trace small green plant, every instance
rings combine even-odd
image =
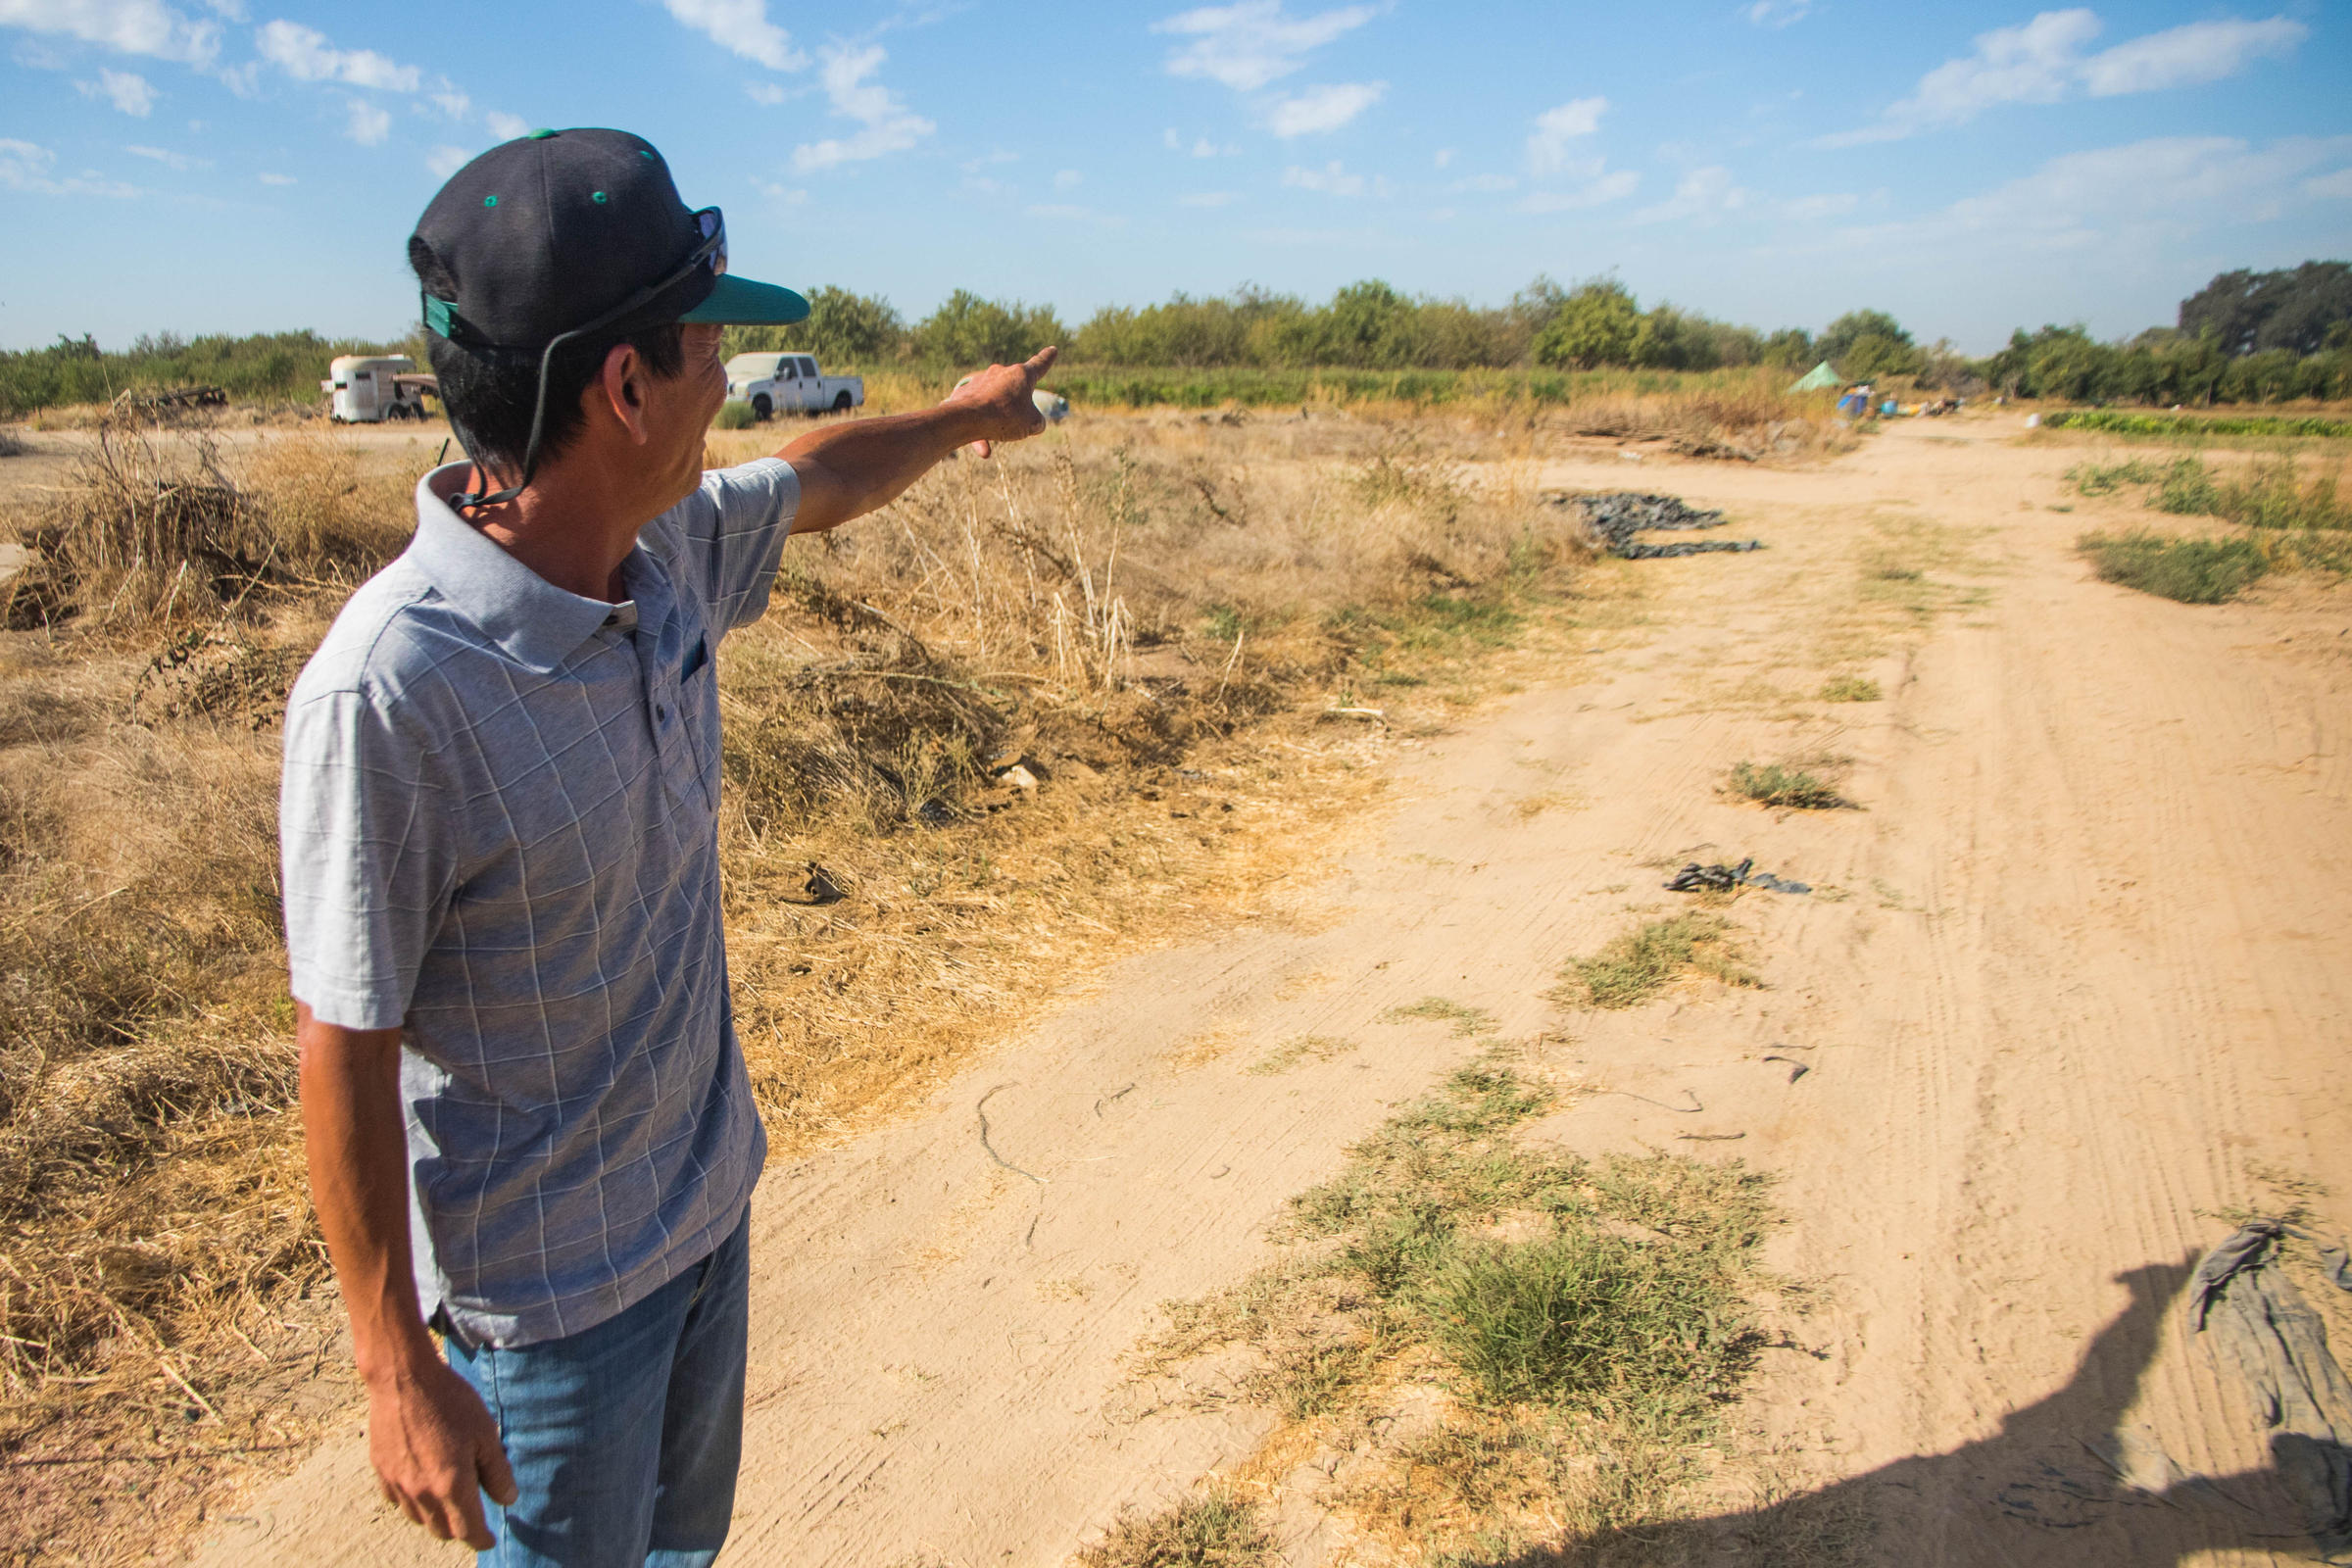
[[[2210,416],[2154,412],[2142,413],[2118,410],[2061,410],[2042,416],[2044,428],[2068,428],[2136,436],[2212,435],[2254,435],[2331,438],[2352,437],[2352,421],[2322,416]]]
[[[2077,543],[2102,580],[2183,603],[2207,605],[2226,603],[2262,575],[2269,565],[2259,545],[2247,539],[2211,540],[2164,536],[2142,529],[2116,535],[2097,533],[2083,535]]]
[[[1529,1243],[1460,1247],[1421,1289],[1435,1339],[1494,1402],[1543,1401],[1640,1417],[1651,1400],[1713,1391],[1728,1383],[1732,1362],[1744,1362],[1747,1335],[1718,1317],[1724,1292],[1720,1271],[1702,1251],[1636,1243],[1599,1229],[1576,1228]]]
[[[2082,464],[2067,470],[2065,477],[2083,497],[2095,497],[2114,494],[2129,484],[2148,484],[2160,482],[2166,471],[2142,460],[2134,459],[2112,465]]]
[[[1434,1019],[1450,1021],[1455,1037],[1470,1037],[1493,1032],[1496,1022],[1492,1013],[1441,997],[1431,996],[1410,1004],[1392,1008],[1382,1015],[1382,1022],[1398,1022],[1415,1019]]]
[[[1848,675],[1837,677],[1825,682],[1819,693],[1821,701],[1837,703],[1862,703],[1880,701],[1883,694],[1878,681],[1868,677]]]
[[[748,401],[730,401],[722,404],[712,423],[712,428],[731,431],[752,428],[757,422],[755,412]]]
[[[1736,764],[1728,774],[1727,787],[1734,796],[1775,808],[1809,809],[1835,809],[1849,804],[1838,792],[1833,780],[1805,766],[1787,763],[1760,764],[1744,760]]]
[[[1667,919],[1651,921],[1610,940],[1595,956],[1572,960],[1562,972],[1562,985],[1552,993],[1552,1000],[1609,1009],[1624,1009],[1646,1002],[1686,973],[1704,974],[1732,986],[1760,987],[1760,979],[1740,965],[1740,953],[1730,937],[1730,924],[1722,916],[1699,911],[1687,911]]]
[[[1124,1510],[1103,1541],[1081,1550],[1076,1558],[1083,1568],[1256,1568],[1281,1562],[1261,1504],[1229,1486],[1213,1485],[1205,1491],[1152,1514]]]

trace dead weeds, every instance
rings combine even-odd
[[[1347,420],[1207,432],[1136,420],[1060,430],[986,463],[949,464],[877,517],[789,549],[768,617],[729,639],[721,664],[727,787],[720,834],[738,1032],[780,1158],[916,1101],[983,1043],[1114,955],[1222,926],[1269,899],[1376,793],[1388,734],[1420,723],[1414,681],[1456,696],[1482,685],[1585,556],[1537,510],[1444,486],[1387,431]],[[0,738],[0,1445],[21,1493],[0,1540],[28,1559],[138,1555],[262,1454],[295,1453],[349,1385],[321,1382],[333,1309],[303,1184],[274,864],[275,721],[290,675],[348,588],[406,538],[408,473],[369,470],[329,438],[274,437],[233,461],[187,433],[114,430],[74,485],[32,520],[41,611],[11,640]],[[1384,675],[1389,726],[1317,724]],[[93,1453],[146,1456],[124,1470],[52,1463]],[[1406,478],[1371,495],[1360,476],[1384,463]]]

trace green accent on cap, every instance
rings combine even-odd
[[[599,190],[591,193],[591,200],[596,204],[601,205],[608,204],[609,198],[605,191]]]
[[[485,197],[483,204],[485,208],[495,208],[498,204],[499,198],[496,194]]]
[[[552,128],[538,128],[529,133],[528,139],[550,139],[555,137],[560,133]]]
[[[789,324],[806,319],[811,312],[808,303],[801,294],[781,286],[758,282],[729,273],[719,276],[710,294],[703,302],[679,318],[685,322],[730,324]]]
[[[425,324],[429,330],[444,338],[450,338],[455,318],[453,303],[426,294],[424,299],[423,314]]]
[[[654,152],[648,149],[640,149],[640,156],[648,160],[654,160],[656,156]]]

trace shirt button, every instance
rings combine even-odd
[[[664,723],[668,721],[669,714],[665,706],[658,706],[656,710],[658,721]]]

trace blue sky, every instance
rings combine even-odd
[[[1862,304],[1891,310],[1921,336],[1984,352],[2020,323],[2082,321],[2105,337],[2171,320],[2178,300],[2219,270],[2352,255],[2352,15],[2333,5],[1872,6],[1838,0],[1616,5],[1247,0],[1221,5],[803,4],[764,0],[304,6],[270,0],[0,0],[0,348],[88,331],[115,347],[138,333],[312,328],[332,335],[397,335],[416,309],[403,242],[441,177],[466,157],[532,125],[618,124],[662,145],[690,202],[725,207],[736,270],[774,281],[879,291],[914,318],[956,286],[1055,305],[1073,325],[1097,306],[1257,284],[1315,297],[1366,275],[1416,291],[1498,304],[1540,271],[1565,281],[1612,270],[1640,295],[1764,326],[1814,326]]]

